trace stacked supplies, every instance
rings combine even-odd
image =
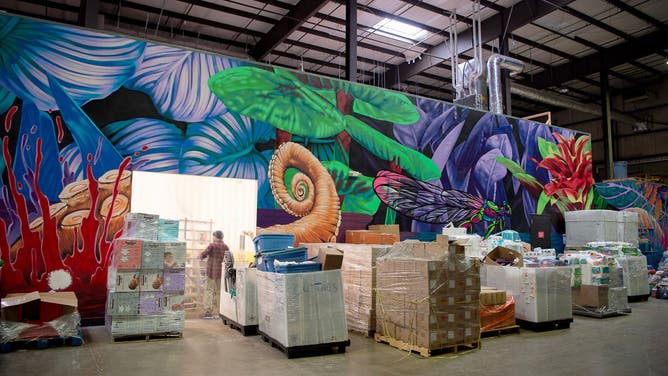
[[[145,335],[169,333],[182,333],[185,316],[183,308],[185,281],[186,244],[182,242],[166,242],[156,241],[159,220],[157,216],[138,213],[130,213],[125,227],[134,238],[125,236],[114,241],[111,266],[108,275],[108,295],[105,322],[108,331],[113,338],[136,335]]]

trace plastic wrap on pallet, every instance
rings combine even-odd
[[[0,343],[5,343],[19,340],[23,341],[38,340],[39,338],[58,337],[70,337],[79,336],[80,320],[80,316],[78,312],[73,312],[59,317],[53,320],[39,324],[34,324],[12,321],[0,320]]]
[[[341,275],[341,270],[330,270],[317,272],[286,274],[257,271],[257,286],[259,331],[286,347],[305,346],[348,341],[348,334],[343,297]]]
[[[505,304],[493,305],[480,305],[481,331],[486,331],[495,329],[499,329],[515,325],[515,301],[513,296],[507,296]]]
[[[221,290],[219,313],[229,319],[242,326],[258,325],[257,279],[257,270],[254,268],[240,268],[236,270],[235,294],[233,295],[229,288],[225,288],[225,282],[222,283]]]
[[[642,256],[629,256],[617,258],[617,260],[622,266],[624,275],[623,282],[628,291],[628,296],[637,296],[648,295],[650,292],[648,280],[647,265],[647,257],[640,255]]]
[[[400,341],[408,345],[431,350],[440,349],[461,344],[474,344],[479,340],[480,328],[479,298],[480,288],[480,260],[466,257],[464,247],[456,245],[447,246],[447,242],[403,242],[394,244],[391,251],[377,260],[377,321],[376,332],[385,337]]]
[[[359,244],[332,244],[329,245],[343,251],[342,276],[345,307],[348,329],[362,333],[367,334],[376,330],[376,261],[390,250],[391,246],[379,246]]]
[[[173,242],[178,240],[179,234],[179,220],[163,219],[159,219],[158,226],[158,232],[157,239],[160,241]]]
[[[568,211],[564,213],[565,223],[566,247],[584,247],[588,242],[597,241],[618,241],[618,225],[617,212],[609,210],[582,210],[578,211]]]
[[[108,332],[112,337],[118,337],[138,335],[145,335],[169,333],[183,333],[185,318],[185,311],[174,311],[172,312],[164,312],[159,314],[140,316],[105,316],[105,325]]]
[[[610,282],[610,271],[620,266],[614,257],[593,251],[580,251],[578,252],[568,252],[560,255],[559,259],[574,267],[576,277],[580,277],[580,283],[584,285],[608,285]],[[578,281],[574,281],[573,286],[576,287]]]
[[[572,268],[568,267],[507,267],[487,264],[482,266],[481,278],[484,285],[503,290],[515,298],[515,318],[536,323],[562,320],[572,318],[571,306],[572,302],[571,286],[572,280]]]
[[[150,214],[140,213],[129,213],[125,215],[124,228],[123,232],[124,237],[156,241],[158,238],[159,216]]]

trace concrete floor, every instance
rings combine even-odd
[[[346,353],[308,358],[289,359],[256,336],[246,337],[222,324],[221,320],[187,320],[183,339],[153,342],[112,344],[103,327],[83,328],[85,344],[80,347],[66,347],[14,352],[0,355],[0,375],[131,375],[135,376],[172,375],[326,375],[506,375],[668,375],[668,301],[651,299],[647,302],[631,304],[633,313],[627,316],[604,319],[576,317],[570,329],[539,333],[529,331],[483,340],[482,349],[462,354],[436,357],[427,359],[406,353],[351,333],[351,344]]]

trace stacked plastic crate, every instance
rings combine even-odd
[[[184,242],[175,241],[178,234],[178,221],[164,221],[160,223],[157,215],[131,213],[125,216],[124,237],[114,241],[111,267],[108,273],[108,294],[105,323],[110,336],[114,339],[131,336],[181,336],[185,318],[183,307],[185,280],[185,259],[186,247]]]

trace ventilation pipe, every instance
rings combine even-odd
[[[501,82],[501,69],[507,69],[513,72],[520,73],[523,69],[524,63],[516,59],[507,56],[496,54],[492,54],[487,61],[487,73],[489,89],[489,109],[491,113],[502,114],[503,110]]]
[[[600,116],[602,115],[600,104],[586,104],[566,99],[558,95],[517,84],[513,84],[511,87],[511,93],[529,99],[546,104],[574,110],[593,115]],[[633,125],[642,125],[642,122],[633,117],[616,111],[611,111],[611,118],[616,121]],[[490,104],[491,102],[491,88],[490,90]]]

